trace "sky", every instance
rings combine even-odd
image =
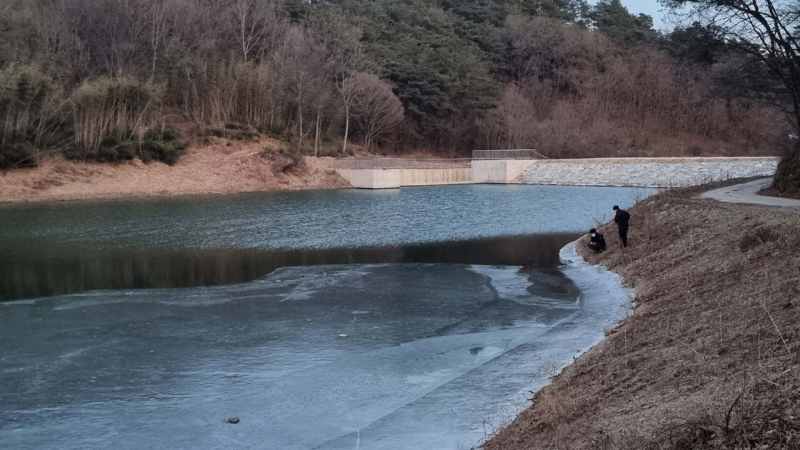
[[[665,22],[664,19],[665,12],[663,12],[663,6],[658,3],[658,0],[622,0],[622,2],[628,9],[632,13],[638,14],[641,13],[647,14],[653,17],[654,23],[654,27],[657,29],[664,29],[669,28]],[[591,3],[596,3],[596,1],[591,1]]]

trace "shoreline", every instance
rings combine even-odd
[[[532,374],[532,383],[525,392],[540,392],[552,383],[553,369],[557,373],[567,369],[578,359],[603,343],[610,332],[618,327],[623,319],[630,316],[635,296],[634,289],[625,285],[623,279],[616,273],[602,266],[590,263],[577,251],[584,238],[582,237],[567,244],[559,250],[560,265],[557,269],[574,284],[579,293],[576,302],[580,307],[574,314],[552,326],[545,334],[536,337],[525,345],[536,349],[536,360],[546,361],[547,369],[545,374],[541,373],[543,369],[539,367],[539,373]],[[526,402],[526,408],[531,406],[529,398]],[[505,422],[501,427],[509,426],[510,422]],[[482,441],[483,446],[488,441]]]
[[[634,309],[592,348],[562,370],[550,384],[535,392],[528,408],[484,444],[486,450],[511,450],[531,448],[681,448],[676,441],[711,448],[733,448],[735,442],[765,442],[768,448],[796,448],[800,443],[800,316],[797,294],[800,290],[800,209],[723,202],[699,197],[700,193],[743,182],[739,180],[661,193],[632,206],[631,248],[621,251],[613,222],[599,227],[610,247],[598,256],[579,246],[579,255],[587,265],[616,274],[624,284],[635,289]]]
[[[265,139],[258,142],[233,142],[215,139],[207,145],[194,147],[173,166],[157,162],[146,164],[138,160],[114,163],[72,161],[57,157],[48,158],[34,168],[0,171],[0,204],[54,203],[84,201],[108,201],[193,196],[206,196],[276,192],[350,189],[354,187],[337,170],[336,157],[309,157],[293,158],[286,155],[281,142]],[[619,171],[621,167],[633,164],[641,166],[638,170],[650,171],[650,166],[685,162],[695,164],[685,170],[671,169],[661,176],[687,176],[695,182],[705,179],[716,179],[724,175],[707,173],[710,178],[700,177],[704,171],[693,166],[715,160],[733,161],[773,161],[768,157],[683,158],[614,158],[537,160],[535,166],[549,170],[548,174],[534,177],[533,181],[517,180],[499,184],[645,188],[662,185],[641,178],[628,183],[611,182],[610,179],[619,179],[620,174],[593,179],[586,174],[601,166]],[[564,174],[550,171],[550,166],[566,166],[575,165]],[[480,182],[459,183],[432,182],[425,185],[484,184]],[[740,172],[751,174],[760,171],[763,163]],[[624,177],[629,178],[638,171],[634,170]],[[417,187],[413,184],[404,187]]]
[[[138,160],[116,163],[105,163],[70,161],[56,156],[44,161],[37,167],[0,172],[0,205],[162,198],[183,196],[245,194],[252,193],[350,188],[349,184],[333,169],[333,157],[304,157],[297,162],[280,153],[281,143],[267,139],[258,142],[226,142],[218,139],[208,145],[193,148],[173,166],[157,162],[145,164]]]
[[[0,207],[32,205],[48,205],[78,203],[90,203],[151,201],[200,197],[220,197],[244,195],[253,195],[277,193],[294,192],[333,191],[354,189],[348,186],[326,187],[312,186],[308,187],[296,187],[288,188],[220,191],[175,192],[129,194],[121,193],[102,196],[98,196],[31,199],[8,199],[0,198]]]

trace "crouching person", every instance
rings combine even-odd
[[[588,244],[588,247],[593,250],[596,254],[602,252],[606,249],[606,243],[603,235],[595,229],[590,229],[590,240]]]

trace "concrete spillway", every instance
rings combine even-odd
[[[338,173],[350,183],[354,188],[373,189],[394,189],[406,186],[427,186],[461,184],[468,184],[473,183],[472,168],[456,167],[454,168],[438,168],[430,169],[426,168],[414,169],[339,169]]]

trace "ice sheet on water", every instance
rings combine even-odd
[[[578,294],[571,298],[548,291],[547,286],[535,282],[534,276],[542,277],[549,276],[542,271],[524,271],[522,267],[506,266],[492,266],[472,265],[469,270],[489,278],[492,286],[501,298],[525,305],[552,308],[575,310],[579,308]],[[571,283],[566,279],[562,279],[562,283]],[[548,275],[552,278],[556,278],[556,275]]]
[[[581,291],[580,309],[548,330],[507,351],[386,416],[352,434],[328,442],[317,448],[332,449],[351,449],[357,440],[361,449],[415,449],[422,448],[455,449],[474,448],[493,432],[509,422],[526,407],[528,395],[546,385],[555,374],[602,339],[605,329],[613,325],[624,316],[625,305],[632,299],[633,291],[623,286],[618,276],[600,267],[589,265],[576,254],[575,245],[571,244],[561,251],[561,257],[565,264],[561,269],[577,286]],[[501,274],[500,279],[507,278],[507,274]]]
[[[615,317],[617,300],[597,301],[591,296],[611,292],[589,284],[583,308],[575,311],[572,300],[563,308],[531,296],[529,277],[517,268],[493,268],[446,265],[400,265],[285,268],[254,283],[226,287],[125,292],[103,292],[10,305],[0,317],[0,349],[3,355],[0,383],[10,388],[0,393],[0,440],[20,449],[67,447],[125,449],[146,447],[327,449],[352,448],[358,440],[362,449],[452,448],[473,445],[484,436],[480,425],[487,417],[506,416],[510,407],[523,403],[541,367],[562,366],[578,351],[594,344]],[[242,419],[235,428],[223,422],[232,415]],[[578,279],[597,275],[572,271]],[[559,319],[542,321],[542,315]],[[555,295],[563,305],[564,295]]]
[[[299,301],[312,299],[317,292],[326,288],[344,283],[356,289],[362,284],[359,278],[370,275],[370,271],[387,265],[336,265],[330,266],[292,267],[282,268],[254,282],[231,286],[198,287],[183,289],[165,289],[93,291],[58,297],[52,297],[4,302],[0,302],[0,307],[9,307],[23,305],[45,305],[56,311],[115,305],[127,303],[170,305],[181,307],[190,307],[226,303],[242,300],[263,298],[272,294],[282,295],[281,301]]]

